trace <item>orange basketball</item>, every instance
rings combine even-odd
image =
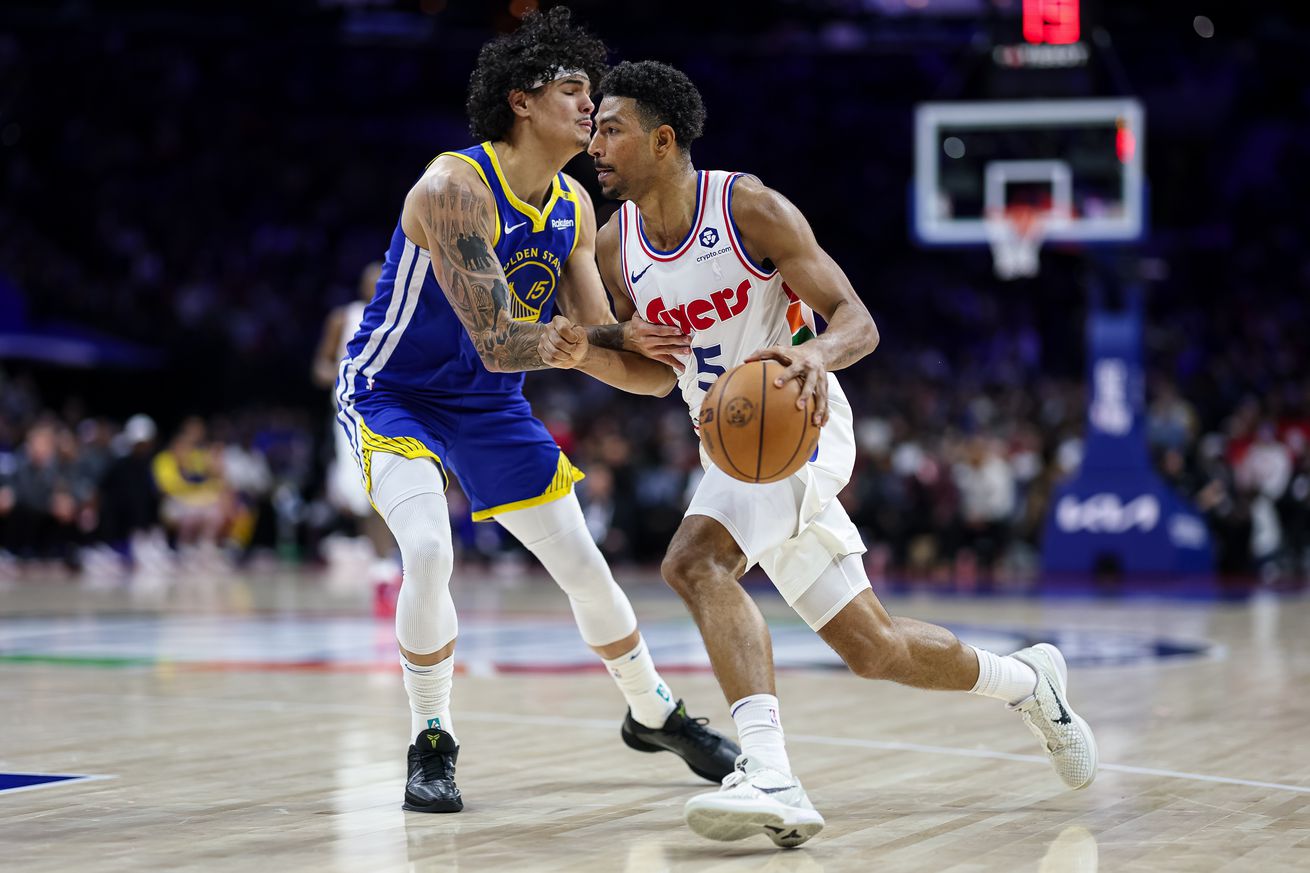
[[[713,463],[733,478],[750,483],[768,483],[782,480],[798,470],[813,456],[821,430],[812,423],[812,407],[808,402],[802,410],[795,407],[802,386],[798,380],[789,380],[780,389],[773,382],[786,369],[775,360],[745,362],[716,379],[700,408],[699,432],[702,443]]]

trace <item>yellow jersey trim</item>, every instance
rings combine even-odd
[[[481,165],[470,156],[457,152],[443,152],[436,157],[449,156],[461,159],[474,168],[483,182],[488,188],[489,191],[494,191]],[[492,242],[492,247],[498,244],[501,234],[501,223],[498,214],[495,221],[495,233]]]
[[[562,197],[574,203],[574,239],[570,248],[569,257],[571,257],[576,249],[580,235],[580,216],[581,208],[576,194],[569,183],[567,177],[563,177],[565,193]]]
[[[365,491],[372,503],[371,461],[373,452],[381,452],[398,455],[409,459],[430,458],[436,463],[443,482],[443,490],[448,487],[450,481],[439,456],[420,441],[411,437],[390,437],[382,436],[374,432],[360,421],[360,444],[361,466]]]
[[[472,513],[472,521],[487,521],[499,514],[546,504],[562,498],[572,492],[575,483],[585,478],[585,474],[570,462],[561,449],[558,459],[556,472],[549,486],[538,496],[493,507]]]
[[[488,157],[495,172],[507,201],[517,210],[533,222],[533,232],[541,232],[545,227],[547,218],[553,209],[557,201],[563,194],[559,182],[559,173],[552,178],[551,195],[543,210],[539,212],[536,208],[520,199],[510,187],[504,175],[496,153],[490,142],[483,142],[481,146]]]

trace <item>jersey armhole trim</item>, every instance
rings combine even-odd
[[[493,203],[495,190],[490,183],[484,169],[474,158],[461,152],[443,152],[436,157],[449,156],[463,160],[473,167],[481,179],[493,196]],[[501,235],[501,222],[498,208],[495,215],[495,232],[492,242],[493,249],[498,243]]]
[[[634,286],[630,279],[627,252],[627,240],[628,232],[627,228],[628,216],[627,202],[620,206],[620,224],[619,222],[621,267],[623,282],[635,312],[640,315]]]
[[[750,256],[741,240],[737,226],[731,210],[733,186],[745,174],[735,173],[728,178],[724,185],[723,202],[723,211],[727,222],[729,241],[740,262],[754,277],[768,281],[778,274],[776,267],[771,273],[766,271],[761,265],[756,264]]]
[[[581,211],[577,193],[573,189],[565,175],[561,172],[557,177],[558,182],[564,192],[560,199],[569,201],[573,203],[574,213],[573,239],[570,248],[568,258],[571,258],[577,246],[580,236],[580,229]]]

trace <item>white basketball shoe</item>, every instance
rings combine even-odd
[[[734,841],[763,833],[780,847],[796,847],[807,841],[824,827],[824,819],[813,807],[799,781],[793,776],[765,767],[749,768],[746,756],[737,757],[734,771],[723,779],[720,789],[693,797],[685,805],[684,818],[691,830],[708,839],[719,841]]]
[[[1019,712],[1027,726],[1044,746],[1057,773],[1070,789],[1082,789],[1092,782],[1096,774],[1098,759],[1095,739],[1087,722],[1071,709],[1067,696],[1067,667],[1063,656],[1054,645],[1042,643],[1013,653],[1014,657],[1031,667],[1037,675],[1037,685],[1033,694],[1008,708]]]

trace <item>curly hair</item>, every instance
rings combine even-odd
[[[566,7],[556,7],[545,13],[531,12],[524,16],[521,26],[512,33],[500,36],[483,46],[471,77],[466,107],[472,135],[479,140],[496,140],[504,138],[512,128],[514,115],[507,101],[508,94],[515,89],[529,90],[534,83],[560,69],[585,71],[593,84],[598,82],[605,71],[607,50],[603,43],[584,29],[571,23],[571,13]]]
[[[600,90],[607,97],[626,97],[635,100],[644,129],[648,131],[667,123],[673,130],[678,144],[684,151],[702,135],[706,113],[700,93],[687,76],[677,68],[655,61],[622,62],[607,73],[601,83]]]

